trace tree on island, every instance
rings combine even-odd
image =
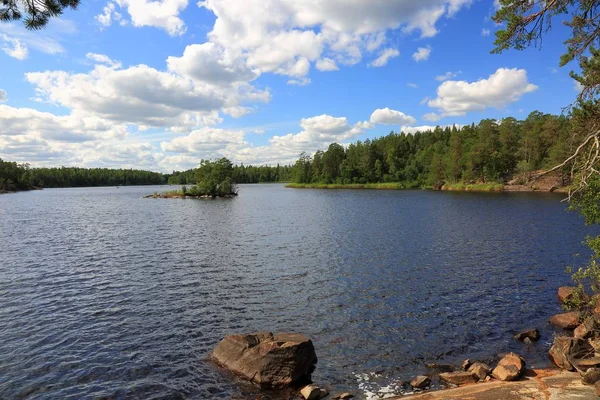
[[[233,163],[224,157],[216,161],[206,160],[201,160],[200,166],[196,171],[196,178],[197,184],[189,188],[184,186],[178,191],[164,194],[166,197],[179,196],[205,197],[230,197],[238,195],[237,189],[233,180]]]
[[[534,45],[541,48],[544,36],[551,28],[554,18],[564,18],[563,24],[571,28],[571,35],[565,42],[567,52],[561,56],[559,66],[564,66],[574,61],[578,62],[581,73],[570,71],[570,76],[582,86],[572,113],[573,127],[573,135],[580,135],[578,147],[561,163],[546,172],[564,169],[571,171],[572,183],[568,198],[571,202],[571,208],[580,212],[584,217],[587,224],[600,224],[600,50],[600,2],[596,0],[535,0],[498,0],[501,7],[492,18],[497,24],[504,24],[504,29],[496,31],[495,54],[511,48],[522,50]],[[593,253],[587,265],[576,270],[572,278],[579,284],[576,305],[582,305],[586,286],[595,294],[600,293],[600,237],[587,237],[587,243]]]
[[[66,8],[76,9],[79,4],[79,0],[0,0],[0,21],[12,21],[21,20],[25,13],[24,23],[27,29],[34,30],[41,29],[46,26],[51,18],[60,16]]]

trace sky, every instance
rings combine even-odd
[[[42,31],[27,31],[21,22],[0,23],[0,159],[40,166],[64,166],[134,168],[165,172],[196,167],[202,159],[226,157],[236,163],[269,165],[294,163],[300,153],[326,149],[331,142],[347,143],[385,135],[392,131],[410,133],[430,127],[476,123],[485,118],[526,117],[532,110],[558,114],[575,99],[578,87],[568,74],[573,65],[559,68],[559,57],[564,51],[568,28],[555,23],[540,48],[492,54],[495,30],[502,28],[489,19],[499,5],[493,0],[204,0],[195,3],[184,0],[85,0],[77,10],[68,10]]]

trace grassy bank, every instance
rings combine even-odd
[[[359,184],[328,184],[312,183],[308,184],[294,183],[290,183],[285,186],[287,188],[294,188],[301,189],[305,188],[310,189],[364,189],[387,190],[397,190],[415,188],[414,186],[411,186],[404,183],[381,183]]]
[[[491,182],[493,183],[471,184],[458,183],[452,184],[444,184],[441,190],[450,191],[474,191],[487,192],[504,191],[504,185],[500,183]]]

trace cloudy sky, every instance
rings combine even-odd
[[[362,140],[401,130],[409,133],[425,126],[467,124],[485,118],[526,117],[533,109],[556,114],[573,100],[577,89],[568,75],[570,66],[558,69],[558,59],[564,48],[565,28],[555,24],[542,49],[491,55],[496,25],[489,19],[496,7],[493,0],[208,0],[195,3],[184,0],[87,0],[75,11],[68,11],[43,31],[27,32],[20,23],[0,23],[0,158],[40,166],[79,166],[130,167],[161,171],[192,168],[203,158],[226,157],[243,164],[292,163],[302,151],[313,152],[335,142]]]

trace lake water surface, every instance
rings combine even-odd
[[[53,189],[0,196],[0,399],[231,399],[255,399],[260,392],[214,367],[205,357],[224,335],[265,330],[302,332],[313,339],[319,359],[314,381],[366,397],[378,393],[401,392],[401,382],[426,371],[424,362],[459,363],[465,358],[491,360],[500,352],[515,351],[523,355],[530,365],[545,366],[553,331],[545,320],[558,310],[556,287],[570,282],[564,266],[585,262],[585,248],[581,243],[589,230],[577,214],[567,212],[559,194],[483,194],[418,191],[330,191],[285,189],[280,185],[242,185],[239,198],[223,200],[142,199],[143,195],[168,188],[150,187]],[[535,345],[524,345],[511,338],[514,331],[531,326],[539,327],[543,339]],[[286,397],[263,392],[263,399]]]

